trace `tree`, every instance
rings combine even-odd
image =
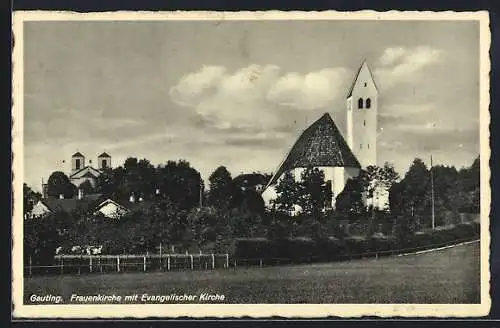
[[[46,216],[42,219],[25,219],[23,228],[24,232],[24,238],[23,240],[25,261],[31,256],[32,264],[52,264],[56,248],[63,246],[66,241],[70,240],[71,233],[74,229],[74,221],[68,213],[60,211],[55,211]]]
[[[343,190],[336,198],[336,210],[340,212],[348,215],[353,214],[359,215],[365,211],[365,205],[363,201],[363,187],[361,181],[359,177],[349,178]]]
[[[112,197],[112,196],[116,189],[114,178],[114,170],[108,167],[106,167],[98,177],[97,179],[96,188],[95,187],[96,192],[100,193],[106,196],[107,197]]]
[[[298,205],[302,208],[302,214],[312,216],[316,219],[320,218],[322,213],[331,201],[332,197],[331,186],[330,187],[325,183],[323,171],[317,168],[307,167],[301,174],[301,181],[299,185],[299,192],[300,196]]]
[[[85,180],[84,182],[79,185],[79,189],[81,189],[82,190],[84,194],[92,194],[94,192],[94,188],[90,182],[89,180]]]
[[[299,183],[295,181],[294,175],[292,171],[286,171],[282,179],[281,178],[276,187],[277,197],[272,202],[273,209],[277,212],[283,214],[290,216],[294,212],[295,207],[298,203],[299,193]]]
[[[408,221],[407,225],[411,231],[415,231],[421,228],[424,223],[430,224],[430,213],[429,213],[431,193],[430,182],[430,174],[424,162],[420,159],[416,158],[405,175],[404,178],[398,186],[393,188],[391,194],[391,210],[401,214],[401,216],[406,217]],[[424,218],[429,217],[429,222],[424,222]]]
[[[48,196],[55,197],[59,197],[59,195],[63,195],[66,198],[72,198],[75,194],[76,188],[70,181],[67,175],[60,171],[56,171],[51,174],[47,182],[48,186]]]
[[[232,200],[233,188],[232,180],[231,175],[227,169],[227,168],[223,166],[219,166],[209,177],[209,184],[210,192],[209,190],[208,200],[209,204],[219,209],[223,209],[228,207]]]
[[[199,206],[200,197],[200,193],[202,186],[202,179],[200,173],[195,169],[190,166],[189,162],[180,159],[178,162],[172,161],[168,161],[165,166],[159,166],[156,170],[156,179],[157,187],[160,191],[160,197],[168,199],[182,210],[189,210],[194,207]]]
[[[23,214],[25,214],[29,212],[33,207],[33,206],[42,196],[39,192],[35,192],[25,183],[23,183]]]
[[[216,227],[219,222],[217,212],[214,207],[203,207],[201,208],[196,208],[191,210],[187,217],[187,225],[190,231],[191,235],[193,241],[195,241],[199,249],[202,249],[204,245],[208,242],[214,242],[216,239]]]

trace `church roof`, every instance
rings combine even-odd
[[[84,157],[80,152],[76,152],[76,153],[71,156],[73,157]]]
[[[104,152],[98,156],[98,158],[109,157],[111,156],[105,152]]]
[[[86,177],[92,177],[96,178],[100,176],[101,174],[101,172],[90,166],[86,166],[84,167],[78,171],[75,172],[69,176],[70,179],[74,179]]]
[[[360,163],[352,152],[329,114],[325,113],[324,115],[308,127],[301,135],[291,149],[286,158],[282,163],[270,181],[269,185],[276,183],[280,176],[287,171],[295,168],[312,166],[315,167],[353,167],[360,168]]]
[[[350,88],[349,89],[349,93],[348,91],[347,98],[348,98],[352,96],[352,93],[358,79],[358,77],[365,62],[363,61],[362,65],[360,65],[355,75]]]
[[[376,89],[377,87],[377,86],[374,80],[370,69],[365,59],[363,61],[356,73],[353,80],[346,98],[348,98],[352,96],[352,93],[358,79],[359,75],[362,70],[362,68],[366,65],[370,76]]]

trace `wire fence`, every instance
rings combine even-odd
[[[30,256],[28,265],[24,267],[26,276],[45,275],[74,274],[110,273],[131,272],[170,271],[203,270],[209,270],[234,268],[265,267],[281,265],[292,265],[310,263],[348,261],[353,260],[385,257],[420,252],[470,242],[480,241],[475,237],[455,240],[451,242],[401,249],[342,254],[326,260],[323,256],[314,256],[291,258],[263,258],[231,258],[229,254],[162,254],[126,255],[55,255],[54,265],[33,265]]]

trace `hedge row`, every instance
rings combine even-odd
[[[480,228],[477,222],[461,224],[447,229],[438,229],[423,233],[418,233],[399,240],[393,236],[375,235],[369,238],[357,237],[349,237],[342,240],[333,237],[317,240],[299,237],[271,240],[265,238],[243,239],[236,239],[232,246],[232,257],[236,259],[261,259],[265,260],[278,259],[285,259],[293,263],[313,261],[340,260],[355,257],[361,254],[368,256],[377,254],[379,256],[394,254],[413,248],[422,248],[445,244],[460,240],[471,239],[478,237],[480,233]]]

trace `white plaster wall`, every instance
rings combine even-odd
[[[85,177],[81,177],[83,178],[74,178],[70,179],[70,182],[74,184],[75,186],[79,187],[83,182],[88,181],[91,183],[92,187],[94,187],[95,188],[97,184],[97,179],[93,178]]]
[[[332,208],[335,208],[335,202],[337,195],[342,192],[348,179],[355,177],[359,174],[359,169],[355,168],[333,167],[316,167],[324,172],[325,180],[326,181],[330,180],[332,183],[332,191],[333,195],[331,204]],[[273,185],[269,187],[261,194],[263,199],[266,206],[269,207],[271,203],[271,201],[277,198],[276,185]],[[301,175],[305,168],[296,168],[292,170],[292,171],[297,182],[301,181]],[[279,177],[276,184],[280,182],[284,175]]]
[[[100,212],[105,216],[109,218],[118,218],[122,215],[124,214],[124,210],[120,207],[113,203],[107,203],[98,210],[98,212]]]
[[[50,212],[49,208],[40,201],[39,201],[35,204],[34,204],[32,209],[30,212],[30,217],[34,218],[42,216],[46,214],[50,213]]]

